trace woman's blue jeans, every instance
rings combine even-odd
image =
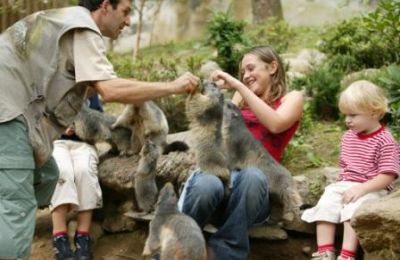
[[[264,222],[268,216],[270,211],[268,193],[268,186],[267,179],[263,173],[257,168],[247,168],[240,170],[231,172],[231,193],[229,199],[224,199],[224,188],[222,183],[219,178],[213,175],[202,172],[198,170],[192,173],[186,182],[181,196],[178,203],[179,209],[184,213],[192,217],[199,225],[202,229],[208,223],[214,224],[219,230],[210,236],[208,243],[213,252],[214,259],[223,260],[242,260],[246,259],[249,252],[249,247],[248,228],[254,224]]]

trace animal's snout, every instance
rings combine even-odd
[[[218,92],[220,92],[218,87],[214,82],[207,80],[203,80],[201,86],[202,84],[202,89],[201,94],[206,95],[210,94],[214,95]]]

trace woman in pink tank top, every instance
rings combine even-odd
[[[214,175],[198,170],[194,171],[186,181],[178,204],[182,212],[192,217],[202,228],[207,223],[215,224],[218,228],[217,232],[208,238],[209,249],[214,259],[228,259],[236,260],[247,259],[250,249],[250,245],[247,234],[249,227],[255,224],[264,222],[270,214],[270,208],[268,180],[264,173],[256,167],[246,167],[239,169],[233,169],[230,174],[231,185],[230,189],[231,193],[228,199],[224,197],[224,187],[220,179]],[[213,80],[222,82],[221,87],[237,90],[232,101],[240,107],[248,127],[253,134],[275,158],[279,161],[283,150],[293,135],[296,129],[303,110],[303,96],[299,91],[293,91],[286,94],[285,74],[281,63],[277,55],[268,47],[253,48],[243,56],[240,66],[240,81],[222,71],[215,71],[212,76]]]
[[[280,162],[283,151],[293,136],[298,127],[303,110],[303,104],[304,100],[301,91],[292,91],[287,94],[287,89],[285,77],[285,72],[280,58],[272,48],[265,46],[259,46],[251,49],[245,53],[239,65],[239,80],[222,71],[215,71],[211,77],[223,88],[236,90],[232,102],[239,106],[248,128],[252,133],[263,145],[270,154],[278,161]]]

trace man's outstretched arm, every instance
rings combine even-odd
[[[199,80],[199,78],[188,72],[171,82],[148,82],[125,79],[120,78],[101,81],[97,81],[94,85],[95,88],[105,102],[116,102],[138,104],[148,100],[150,100],[174,94],[190,93],[196,90]]]

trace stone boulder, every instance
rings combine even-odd
[[[358,236],[365,255],[363,259],[400,259],[400,190],[395,192],[376,201],[365,203],[356,211],[352,221],[352,225]]]
[[[289,78],[301,77],[305,74],[309,72],[312,68],[321,64],[326,59],[326,55],[319,51],[315,49],[302,49],[297,55],[293,54],[283,54],[281,55],[284,62],[290,66],[287,72]]]
[[[294,176],[294,180],[296,183],[297,188],[300,194],[303,199],[304,204],[315,205],[318,201],[323,192],[325,187],[330,184],[336,181],[336,179],[339,173],[340,169],[336,167],[323,167],[321,168],[313,169],[309,170],[303,174]]]

